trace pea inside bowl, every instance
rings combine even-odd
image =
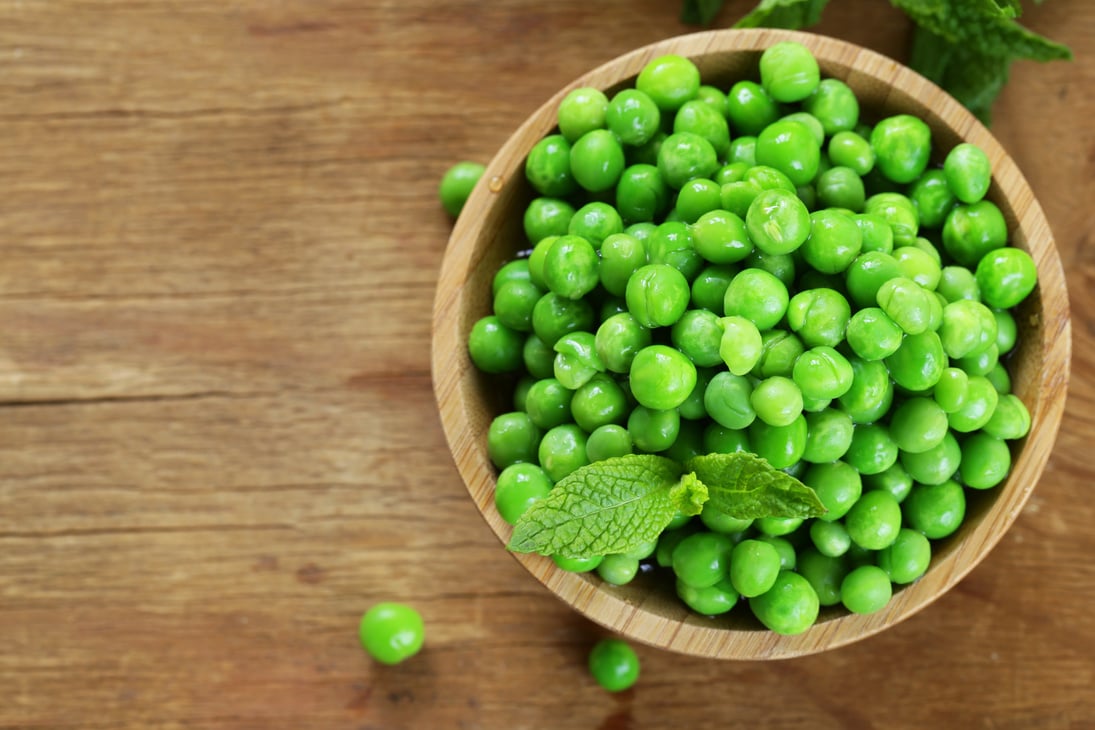
[[[910,164],[943,169],[946,156],[964,142],[981,149],[992,172],[985,198],[998,210],[1011,248],[1027,253],[1037,270],[1037,286],[1013,311],[1017,343],[1005,359],[1009,389],[1031,419],[1023,437],[1009,442],[1007,479],[986,489],[964,487],[965,514],[958,529],[932,541],[930,567],[912,582],[895,584],[892,596],[881,609],[856,614],[843,605],[823,606],[810,628],[787,636],[767,629],[746,609],[709,617],[691,610],[679,597],[671,571],[645,571],[624,585],[613,585],[596,574],[564,570],[548,557],[522,553],[514,555],[549,590],[591,619],[634,640],[677,651],[718,658],[775,659],[811,653],[857,641],[902,621],[947,591],[983,559],[1017,517],[1049,457],[1063,411],[1070,357],[1070,325],[1063,273],[1044,214],[1019,170],[991,134],[959,105],[930,82],[887,58],[854,45],[804,33],[769,30],[737,30],[692,34],[644,47],[606,63],[558,91],[513,134],[489,165],[458,218],[442,264],[434,310],[433,376],[443,427],[459,471],[478,509],[504,544],[513,530],[494,502],[498,470],[488,449],[488,429],[498,415],[512,411],[515,376],[488,375],[474,366],[468,350],[474,327],[494,308],[492,285],[497,270],[529,248],[525,217],[530,202],[540,196],[526,176],[526,161],[543,139],[571,123],[582,126],[580,112],[561,120],[559,107],[574,89],[597,89],[609,98],[633,86],[652,60],[674,55],[692,62],[704,84],[726,91],[740,80],[756,81],[763,51],[785,40],[803,45],[816,58],[821,78],[838,79],[856,96],[860,117],[872,124],[895,118],[911,126],[893,137],[899,142],[930,133],[932,158]],[[813,133],[808,119],[791,122],[786,173],[797,192],[767,189],[773,214],[757,222],[740,215],[750,239],[808,259],[819,277],[803,302],[791,291],[773,314],[766,307],[783,296],[769,278],[755,274],[742,293],[774,292],[744,306],[738,318],[754,323],[776,316],[811,345],[786,355],[787,362],[830,374],[834,384],[792,373],[763,379],[764,393],[752,403],[767,422],[782,423],[787,400],[799,399],[789,413],[813,413],[847,374],[841,348],[869,354],[897,383],[901,404],[880,414],[900,451],[917,454],[933,429],[947,431],[940,404],[962,389],[932,377],[930,398],[924,398],[923,363],[940,354],[943,341],[951,355],[963,355],[963,326],[921,345],[921,333],[940,329],[931,310],[942,302],[934,297],[906,307],[927,289],[964,286],[961,281],[911,287],[909,273],[919,271],[916,251],[906,251],[899,276],[868,290],[873,302],[855,302],[859,284],[843,282],[857,316],[871,308],[887,314],[852,326],[854,316],[826,292],[826,276],[843,274],[864,249],[841,253],[839,243],[847,238],[847,217],[817,212],[859,204],[846,198],[850,177],[825,186],[828,201],[814,202],[810,218],[781,213],[819,173],[816,167],[796,171],[796,136]],[[745,333],[720,358],[719,370],[728,374],[716,388],[729,388],[757,365],[749,353],[755,328],[723,317],[720,327]],[[596,147],[613,141],[592,137],[570,173],[613,203],[603,166],[585,163],[601,159]],[[637,396],[651,399],[651,415],[681,407],[680,380],[665,384],[643,379]],[[638,295],[627,307],[655,328],[682,316],[664,298]],[[866,472],[872,446],[870,403],[842,403],[842,411],[856,413],[862,452],[853,459]],[[861,150],[850,136],[834,145],[835,133],[821,129],[827,154],[849,164],[834,166],[853,170]],[[682,190],[698,152],[683,147],[662,169]],[[830,462],[817,455],[815,485],[839,484],[850,457]],[[843,538],[829,522],[795,538],[801,546],[838,544]],[[907,155],[894,155],[889,188],[905,195],[920,173],[906,178]],[[652,292],[679,288],[680,281],[663,267],[637,283]],[[964,175],[951,186],[973,201],[979,194],[977,175]],[[903,236],[901,211],[879,210],[896,238]],[[809,235],[830,237],[821,254],[802,247]],[[719,186],[720,206],[734,207],[734,190]],[[983,225],[971,203],[963,225]],[[683,277],[694,301],[699,272]],[[829,342],[833,321],[840,321],[839,341]],[[839,495],[824,495],[831,510],[840,503]],[[557,282],[559,290],[583,284],[569,280]],[[996,278],[982,278],[985,288],[995,287]],[[904,247],[914,250],[915,229]],[[756,144],[782,145],[758,136]],[[690,359],[704,357],[698,345]],[[696,202],[706,193],[696,186]],[[931,538],[933,527],[919,524]],[[961,260],[963,251],[947,251]]]

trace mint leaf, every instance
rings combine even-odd
[[[706,488],[692,474],[682,480],[682,467],[669,458],[653,455],[628,455],[595,462],[580,468],[557,482],[548,495],[532,505],[516,523],[508,547],[511,551],[580,558],[626,552],[656,539],[680,510],[694,515],[706,500]]]
[[[740,28],[769,27],[791,29],[802,29],[819,23],[821,13],[829,0],[761,0],[755,8],[737,22],[733,27]]]
[[[685,24],[698,25],[709,25],[715,19],[723,4],[723,0],[684,0],[681,13],[681,22]]]
[[[693,457],[685,465],[707,487],[711,506],[731,516],[741,519],[755,519],[765,517],[811,517],[823,514],[826,509],[814,491],[793,477],[771,466],[766,460],[746,451],[727,454],[711,454]]]

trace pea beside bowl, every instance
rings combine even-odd
[[[794,40],[811,49],[824,76],[843,80],[856,94],[864,113],[876,117],[908,112],[929,124],[936,149],[947,150],[960,142],[971,142],[986,152],[994,172],[988,197],[1001,209],[1008,225],[1011,245],[1029,252],[1038,267],[1038,286],[1015,313],[1020,341],[1009,362],[1013,390],[1032,416],[1029,434],[1016,444],[1011,471],[1004,484],[969,497],[966,518],[957,532],[935,544],[929,569],[918,581],[899,588],[884,609],[868,615],[851,614],[839,606],[822,609],[815,625],[790,637],[766,630],[745,611],[711,619],[692,612],[674,596],[673,587],[643,574],[625,586],[608,585],[595,575],[563,571],[549,558],[528,554],[513,555],[542,584],[586,617],[628,638],[664,649],[713,658],[752,660],[788,658],[838,647],[870,636],[901,622],[944,594],[985,558],[1018,516],[1048,461],[1064,409],[1071,351],[1070,322],[1063,271],[1045,215],[1015,163],[983,125],[938,87],[890,59],[856,45],[807,33],[762,29],[703,32],[670,39],[629,52],[587,73],[559,91],[522,124],[491,161],[456,222],[442,263],[433,314],[432,371],[442,424],[457,467],[476,506],[504,546],[512,530],[493,506],[496,471],[488,456],[486,433],[493,417],[507,409],[508,393],[472,365],[466,347],[471,326],[491,310],[491,279],[499,267],[525,248],[521,213],[534,194],[524,175],[525,159],[532,147],[555,128],[558,104],[572,88],[595,87],[609,94],[632,84],[648,60],[667,54],[682,55],[697,64],[705,83],[727,88],[740,78],[753,78],[761,52],[779,41]]]

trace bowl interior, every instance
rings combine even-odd
[[[532,145],[554,129],[557,104],[573,87],[592,86],[610,92],[631,84],[648,59],[671,52],[693,59],[705,82],[727,89],[738,79],[755,79],[760,52],[777,41],[793,39],[812,49],[824,77],[843,79],[855,92],[866,120],[904,112],[923,118],[932,129],[934,150],[943,154],[961,140],[979,145],[993,164],[993,182],[988,195],[1004,212],[1013,245],[1031,252],[1039,271],[1038,289],[1016,311],[1021,341],[1008,362],[1015,391],[1033,416],[1030,436],[1014,444],[1012,473],[1004,484],[985,492],[968,491],[967,516],[961,528],[946,540],[934,542],[932,564],[921,580],[897,590],[885,609],[867,616],[850,615],[841,608],[823,609],[816,625],[801,635],[785,637],[767,631],[745,611],[734,610],[729,616],[709,618],[692,614],[675,596],[670,582],[654,575],[641,575],[629,585],[615,588],[595,576],[559,571],[550,559],[532,555],[514,556],[544,585],[589,618],[632,639],[668,649],[710,657],[748,659],[781,658],[817,652],[869,636],[912,615],[950,588],[981,560],[1016,518],[1048,459],[1063,411],[1070,357],[1070,324],[1063,272],[1045,216],[1015,164],[984,126],[938,87],[886,57],[852,44],[801,32],[759,29],[715,31],[678,37],[633,51],[589,72],[559,91],[522,125],[493,159],[455,226],[444,258],[435,303],[433,343],[434,384],[444,429],[460,474],[481,513],[504,544],[511,531],[492,505],[495,471],[486,454],[486,432],[492,417],[510,408],[511,384],[479,373],[467,357],[466,340],[471,325],[491,310],[490,285],[496,269],[527,247],[520,216],[534,193],[523,177],[524,158]]]

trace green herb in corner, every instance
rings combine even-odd
[[[809,517],[823,514],[826,510],[812,489],[751,453],[739,452],[731,454],[713,454],[692,458],[685,467],[668,458],[655,455],[629,455],[602,460],[580,468],[558,482],[548,496],[533,504],[517,521],[508,548],[515,552],[582,558],[599,555],[624,553],[657,539],[678,513],[697,515],[708,500],[723,513],[744,519],[764,517]]]

